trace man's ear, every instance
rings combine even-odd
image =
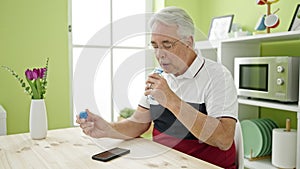
[[[192,48],[193,48],[193,45],[194,41],[193,36],[190,36],[186,38],[187,48],[188,46]]]

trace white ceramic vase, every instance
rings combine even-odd
[[[31,100],[30,113],[30,120],[29,124],[30,130],[30,135],[32,139],[42,139],[46,138],[47,134],[48,127],[47,118],[47,113],[46,109],[45,100],[43,99],[33,99]]]

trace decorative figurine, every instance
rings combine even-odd
[[[272,28],[276,28],[279,25],[280,21],[278,15],[275,14],[279,11],[279,8],[275,11],[272,13],[271,12],[271,5],[274,3],[278,2],[280,0],[256,0],[256,3],[259,5],[267,5],[267,13],[266,15],[262,15],[259,19],[255,27],[255,30],[262,31],[266,29],[267,29],[267,33],[270,33],[270,29]]]

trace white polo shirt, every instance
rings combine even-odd
[[[238,116],[238,109],[237,94],[233,79],[231,74],[227,68],[223,65],[203,57],[198,56],[191,65],[185,73],[177,77],[172,74],[163,73],[162,75],[167,81],[171,90],[179,97],[184,101],[190,104],[202,105],[204,104],[206,108],[207,115],[213,117],[231,117],[237,120]],[[150,109],[150,103],[146,96],[143,96],[138,104],[141,106]]]

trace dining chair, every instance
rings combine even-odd
[[[236,168],[239,169],[244,169],[244,155],[243,138],[242,133],[241,126],[239,121],[237,121],[236,126],[234,140],[236,148],[236,163],[238,167]]]

